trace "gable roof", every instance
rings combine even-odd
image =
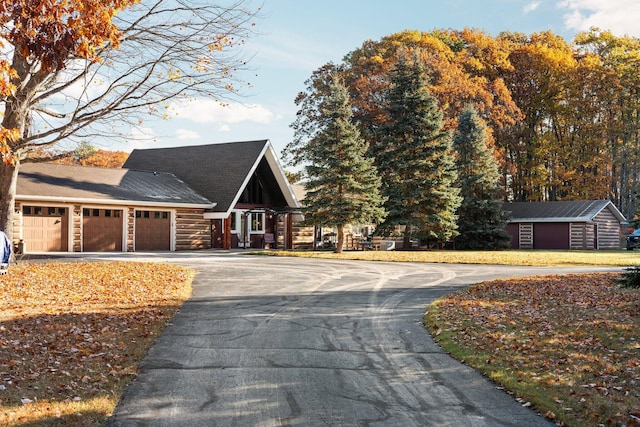
[[[131,169],[168,172],[173,173],[199,193],[212,200],[216,200],[217,206],[212,210],[228,215],[237,202],[261,160],[266,160],[289,207],[299,207],[298,202],[288,182],[274,150],[269,140],[222,143],[181,147],[133,150],[124,166]]]
[[[94,203],[127,204],[134,203],[145,206],[180,206],[185,207],[212,208],[215,204],[192,189],[172,174],[118,169],[45,163],[26,163],[20,165],[17,183],[16,197],[22,200]]]
[[[503,208],[509,215],[509,222],[586,222],[591,221],[601,212],[605,209],[609,209],[616,219],[622,223],[626,221],[625,217],[615,206],[611,201],[605,200],[592,200],[588,201],[565,201],[543,202],[522,202],[504,203]]]

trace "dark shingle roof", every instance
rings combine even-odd
[[[509,215],[510,221],[515,222],[561,222],[570,221],[577,222],[590,221],[599,213],[606,208],[610,208],[612,212],[620,221],[624,221],[624,217],[610,201],[606,200],[592,200],[588,201],[566,201],[544,202],[523,202],[505,203],[503,208]]]
[[[167,173],[157,173],[124,169],[114,169],[94,167],[64,165],[47,163],[25,163],[20,166],[17,184],[17,197],[35,196],[62,199],[143,202],[181,205],[185,204],[194,205],[207,205],[211,207],[213,203],[196,192],[174,175]]]
[[[168,148],[133,150],[124,166],[131,169],[168,172],[172,173],[192,187],[194,190],[217,203],[213,211],[224,212],[228,210],[250,175],[251,170],[256,166],[269,140],[252,141],[214,144]]]

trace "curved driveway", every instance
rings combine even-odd
[[[108,425],[115,426],[536,426],[552,424],[517,402],[478,373],[444,354],[421,325],[425,306],[435,298],[475,282],[502,277],[556,273],[578,270],[464,265],[392,263],[248,256],[235,253],[209,252],[163,254],[168,260],[196,268],[199,272],[194,283],[193,293],[140,365],[139,377],[129,386]]]

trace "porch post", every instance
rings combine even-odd
[[[231,249],[231,218],[229,217],[223,220],[224,233],[223,234],[223,249],[227,250]]]
[[[292,249],[294,248],[293,241],[293,216],[290,212],[287,216],[287,228],[286,233],[288,245],[285,249]]]

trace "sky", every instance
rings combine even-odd
[[[134,148],[158,148],[265,139],[269,139],[278,153],[292,140],[293,134],[290,124],[294,121],[297,108],[294,102],[296,95],[305,88],[304,83],[317,68],[329,62],[339,63],[345,55],[361,46],[365,40],[378,40],[385,36],[405,30],[462,29],[466,27],[484,30],[493,36],[503,31],[530,33],[550,30],[570,42],[578,32],[587,30],[593,26],[612,31],[616,35],[640,36],[640,0],[634,0],[322,0],[264,0],[261,17],[255,21],[257,34],[244,46],[244,53],[249,59],[249,71],[239,76],[252,86],[239,98],[224,108],[209,100],[195,100],[175,106],[177,116],[169,120],[148,120],[130,132],[133,137],[128,143],[102,147],[109,150],[130,151]]]

